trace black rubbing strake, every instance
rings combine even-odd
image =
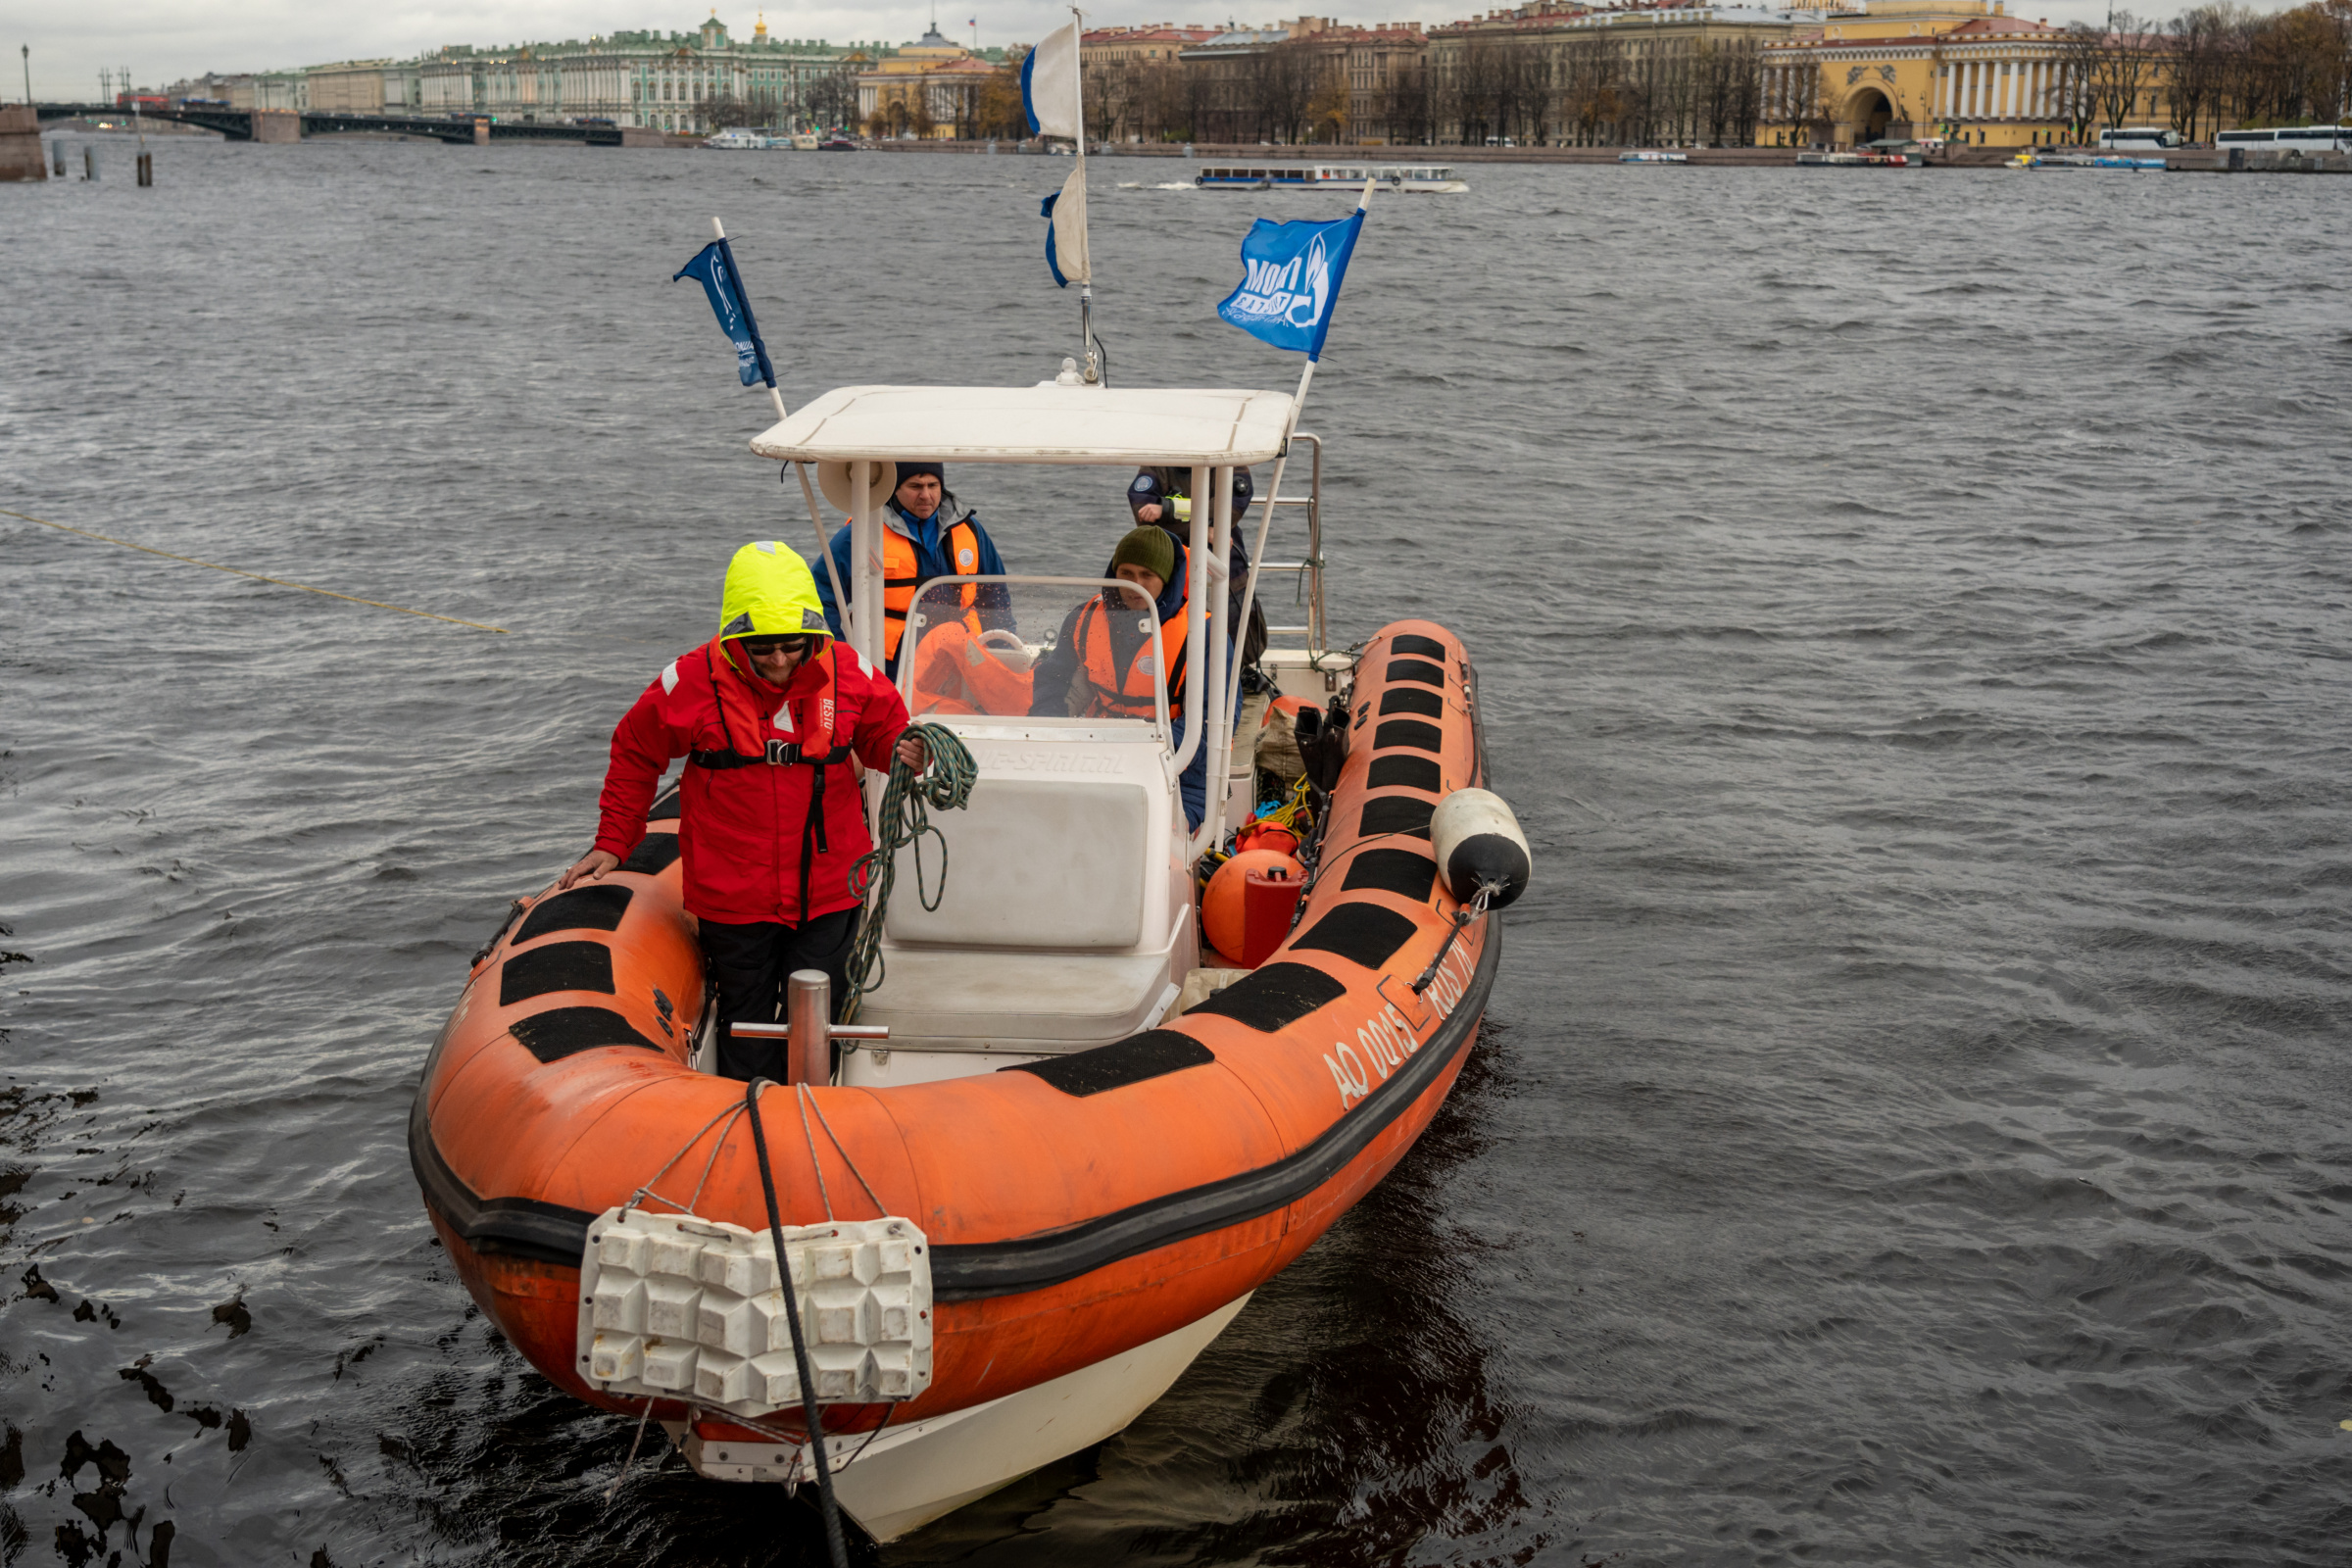
[[[1277,1211],[1322,1187],[1352,1161],[1454,1064],[1475,1033],[1499,960],[1498,926],[1492,925],[1464,1000],[1408,1061],[1308,1144],[1268,1165],[1153,1198],[1115,1212],[1031,1234],[969,1244],[936,1244],[932,1250],[936,1300],[1000,1298],[1040,1290],[1186,1239]],[[433,1078],[429,1064],[410,1117],[409,1146],[413,1168],[433,1209],[476,1250],[531,1257],[568,1267],[577,1265],[596,1214],[515,1196],[477,1198],[434,1148],[425,1108]]]
[[[1187,1016],[1201,1014],[1228,1017],[1261,1033],[1274,1033],[1347,994],[1346,984],[1309,965],[1287,962],[1268,963],[1191,1009]]]
[[[602,1047],[621,1047],[660,1051],[655,1043],[638,1032],[622,1015],[607,1007],[585,1005],[552,1009],[512,1023],[511,1032],[543,1063],[559,1060],[581,1052]]]
[[[682,809],[680,787],[674,783],[657,798],[648,813],[648,822],[672,821],[680,818]]]
[[[1400,787],[1436,792],[1442,790],[1442,776],[1439,764],[1430,759],[1405,756],[1376,757],[1367,773],[1367,787],[1373,789]]]
[[[1386,906],[1360,902],[1339,904],[1290,946],[1292,951],[1326,951],[1372,969],[1380,969],[1419,929],[1413,918]]]
[[[1384,679],[1390,682],[1408,681],[1444,688],[1446,679],[1443,668],[1437,664],[1415,660],[1399,660],[1389,662]]]
[[[1434,860],[1428,856],[1408,850],[1394,848],[1377,848],[1358,853],[1348,866],[1341,891],[1378,890],[1395,893],[1417,902],[1427,902],[1433,891],[1437,870]]]
[[[619,925],[634,890],[623,885],[592,885],[579,887],[541,901],[533,907],[511,943],[516,946],[556,931],[578,929],[612,931]]]
[[[1392,688],[1384,693],[1379,710],[1383,717],[1396,713],[1410,713],[1435,718],[1442,717],[1445,710],[1444,701],[1439,694],[1410,687]]]
[[[1361,814],[1359,836],[1367,838],[1387,834],[1412,834],[1427,835],[1434,811],[1435,802],[1407,797],[1381,797],[1366,802]]]
[[[1102,1047],[997,1070],[1031,1072],[1064,1094],[1082,1098],[1215,1061],[1212,1052],[1190,1036],[1173,1030],[1153,1029]]]
[[[643,874],[656,874],[666,868],[680,857],[680,837],[674,833],[655,832],[648,834],[626,859],[622,861],[618,869]]]
[[[1444,661],[1448,652],[1444,645],[1436,640],[1416,634],[1399,634],[1392,640],[1390,651],[1393,655],[1401,656],[1408,655]]]
[[[1375,751],[1396,747],[1410,748],[1434,753],[1443,750],[1443,732],[1438,726],[1418,719],[1392,719],[1379,724],[1375,730],[1373,744]]]
[[[499,1005],[508,1005],[555,991],[582,991],[614,994],[611,948],[602,943],[591,941],[568,941],[512,953],[502,964]]]

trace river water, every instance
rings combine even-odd
[[[2339,1563],[2351,1529],[2352,1094],[2352,298],[2341,257],[2352,180],[1944,172],[1477,167],[1467,196],[1375,201],[1305,421],[1327,439],[1333,623],[1350,638],[1411,613],[1458,628],[1480,661],[1495,769],[1539,851],[1480,1047],[1443,1117],[1389,1183],[1286,1273],[1133,1429],[880,1554],[887,1563]],[[692,285],[667,280],[725,217],[794,404],[839,383],[1036,381],[1072,346],[1076,302],[1045,277],[1037,204],[1070,166],[1013,159],[162,142],[151,191],[108,140],[99,180],[0,189],[0,507],[252,571],[512,629],[506,637],[220,574],[0,516],[0,1561],[725,1565],[817,1560],[805,1509],[641,1459],[608,1503],[632,1433],[553,1394],[473,1311],[422,1218],[402,1126],[424,1049],[504,906],[585,847],[609,726],[661,662],[706,636],[729,551],[808,525],[744,441],[765,421]],[[1109,159],[1093,166],[1102,326],[1123,384],[1290,386],[1298,366],[1214,319],[1250,215],[1337,216],[1345,198],[1155,190],[1184,165]],[[1125,515],[1116,490],[952,469],[1018,569],[1092,570]]]

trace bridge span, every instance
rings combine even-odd
[[[248,111],[216,106],[184,105],[167,109],[140,108],[140,117],[193,125],[238,141],[283,142],[311,136],[362,132],[426,136],[448,144],[471,146],[493,141],[555,142],[617,147],[624,144],[623,128],[615,125],[499,121],[486,117],[438,117],[310,111]],[[122,119],[126,112],[116,106],[46,103],[35,105],[39,122],[73,119]]]

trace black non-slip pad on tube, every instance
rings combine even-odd
[[[1197,1040],[1178,1031],[1153,1029],[1102,1047],[999,1070],[1031,1072],[1063,1093],[1082,1098],[1215,1061],[1213,1054]]]
[[[611,949],[594,941],[569,941],[514,952],[503,961],[499,999],[502,1007],[558,991],[582,991],[614,994]]]
[[[512,1023],[511,1032],[543,1063],[559,1060],[583,1051],[604,1047],[623,1047],[659,1051],[658,1045],[635,1030],[621,1014],[605,1007],[586,1005],[554,1009]]]
[[[1445,673],[1440,665],[1416,660],[1398,660],[1389,662],[1384,678],[1389,682],[1409,681],[1443,688],[1445,684]]]
[[[1442,717],[1445,710],[1444,701],[1438,693],[1407,687],[1400,687],[1385,691],[1378,710],[1383,717],[1396,713],[1406,713],[1435,718]]]
[[[1427,835],[1434,811],[1433,801],[1406,797],[1382,797],[1366,802],[1360,819],[1359,837],[1368,837],[1388,834],[1412,834]]]
[[[1436,640],[1416,634],[1399,634],[1390,644],[1390,653],[1396,656],[1417,656],[1443,661],[1448,654],[1444,645]]]
[[[1341,904],[1317,921],[1307,933],[1291,944],[1292,951],[1328,951],[1371,969],[1379,969],[1417,932],[1417,923],[1408,916],[1383,906],[1357,902]]]
[[[1426,902],[1433,892],[1437,869],[1431,857],[1408,849],[1379,848],[1362,851],[1349,863],[1341,892],[1375,890],[1397,894],[1416,902]]]
[[[1367,787],[1373,789],[1403,787],[1436,793],[1442,789],[1442,776],[1439,764],[1430,759],[1404,756],[1376,757],[1367,772]]]
[[[678,858],[681,853],[679,837],[674,833],[653,832],[648,834],[626,859],[622,861],[618,869],[648,875],[659,873]]]
[[[1186,1013],[1225,1016],[1262,1033],[1274,1033],[1347,994],[1347,985],[1311,965],[1280,962],[1264,965]]]
[[[633,889],[619,885],[594,885],[576,888],[544,900],[532,908],[512,941],[516,946],[553,932],[571,929],[613,930],[618,926],[633,894]]]
[[[1406,748],[1436,753],[1443,750],[1443,731],[1436,725],[1417,719],[1391,719],[1376,726],[1373,742],[1374,749]]]

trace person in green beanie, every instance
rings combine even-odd
[[[1106,574],[1129,587],[1104,588],[1070,611],[1053,647],[1033,671],[1033,716],[1152,718],[1161,690],[1165,691],[1175,745],[1183,745],[1190,574],[1189,551],[1161,526],[1144,524],[1124,535],[1116,546]],[[1178,781],[1189,826],[1197,830],[1205,813],[1206,747],[1200,747]],[[1157,614],[1157,638],[1147,635],[1151,622],[1134,612],[1148,599]]]

